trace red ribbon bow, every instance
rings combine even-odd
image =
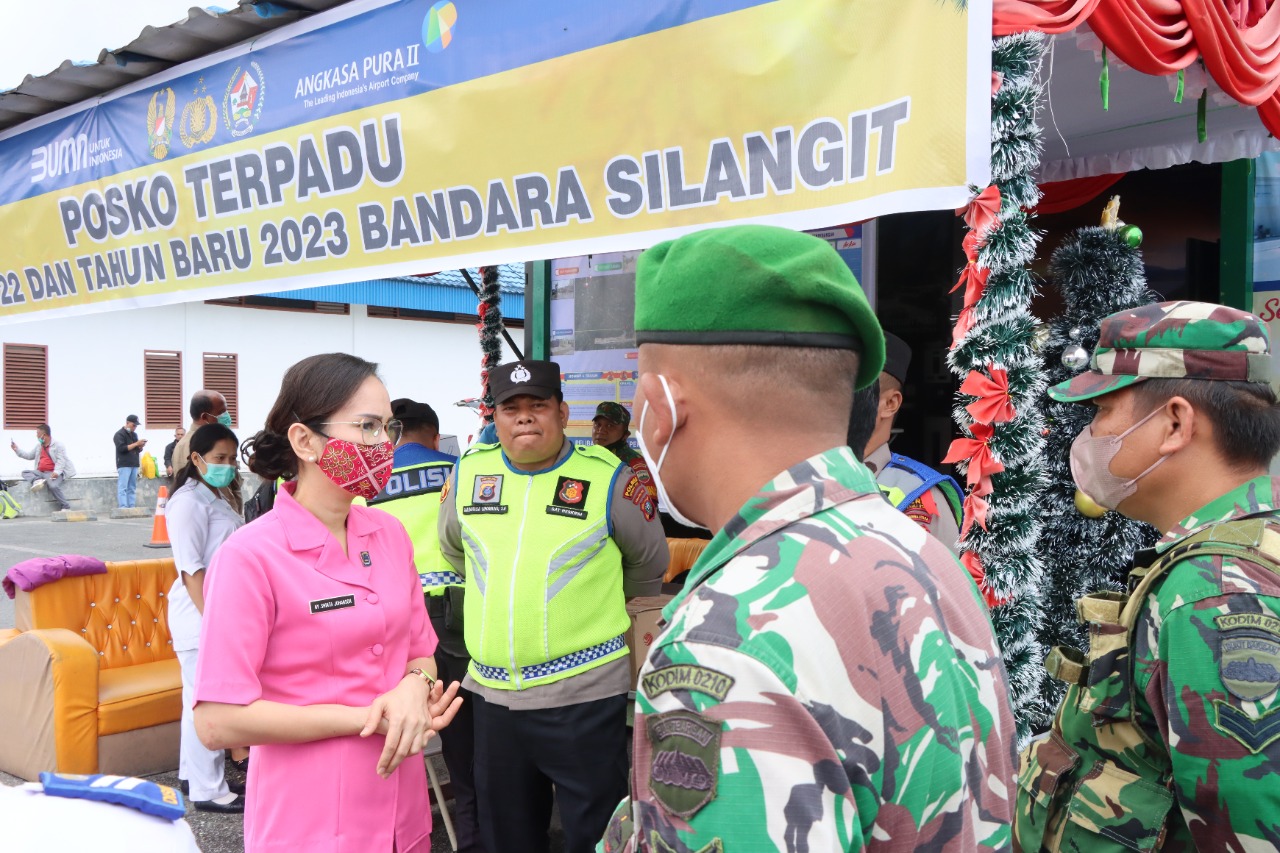
[[[966,225],[972,230],[981,234],[985,234],[993,228],[998,227],[1000,223],[999,214],[1002,200],[999,188],[993,183],[975,196],[966,207],[956,210],[957,215],[963,215]]]
[[[953,441],[943,462],[949,464],[967,461],[966,479],[969,486],[977,485],[994,474],[1004,471],[1004,466],[992,453],[989,443],[994,433],[993,426],[980,423],[974,423],[969,426],[973,437],[961,437]]]
[[[1009,600],[1005,598],[999,598],[992,591],[985,580],[985,570],[977,552],[967,551],[960,554],[960,562],[970,574],[989,607],[993,608]]]
[[[970,530],[975,522],[984,530],[988,530],[987,518],[990,506],[977,488],[966,496],[963,508],[964,521],[960,534],[960,540],[966,540]],[[990,484],[987,480],[987,494],[990,494]]]
[[[1013,420],[1017,414],[1011,400],[1007,370],[988,365],[989,377],[976,370],[970,372],[959,388],[961,393],[978,397],[965,408],[976,422],[986,424],[1004,423]]]

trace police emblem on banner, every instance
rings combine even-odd
[[[652,752],[648,786],[655,799],[670,813],[686,818],[691,817],[716,797],[721,734],[721,723],[700,713],[681,710],[649,716],[646,721]]]
[[[217,108],[212,97],[208,93],[201,75],[197,90],[193,90],[193,99],[184,106],[179,127],[179,135],[184,145],[189,149],[211,141],[216,131],[217,115]]]

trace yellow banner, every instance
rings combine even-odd
[[[413,2],[389,3],[355,18],[320,16],[294,37],[205,66],[188,65],[125,92],[115,113],[109,104],[0,139],[0,154],[19,152],[23,198],[0,199],[0,321],[265,292],[458,267],[642,248],[693,229],[748,220],[810,229],[902,211],[961,207],[970,186],[989,183],[990,1],[960,4],[938,0],[780,0],[776,2],[693,2],[689,18],[616,20],[599,10],[594,44],[566,44],[559,54],[487,73],[487,66],[459,70],[460,51],[504,51],[513,39],[542,37],[545,33],[505,32],[501,14],[486,15],[483,2]],[[422,24],[420,41],[389,19],[379,26],[380,14]],[[73,148],[59,147],[59,133],[72,136]]]

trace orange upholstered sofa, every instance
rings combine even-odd
[[[664,575],[664,583],[671,583],[691,568],[710,541],[696,538],[668,538],[667,540],[670,556],[669,566]]]
[[[41,771],[143,775],[174,769],[178,765],[181,677],[168,626],[167,594],[176,577],[173,559],[106,563],[108,573],[61,579],[28,592],[18,591],[15,603],[16,630],[0,632],[0,718],[5,724],[0,740],[0,770],[34,781]]]

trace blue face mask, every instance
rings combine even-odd
[[[213,488],[222,488],[231,484],[236,472],[236,466],[229,464],[212,464],[205,462],[206,469],[201,475],[202,479]]]
[[[225,411],[223,413],[217,416],[217,422],[222,425],[228,427],[232,427],[232,417],[229,412]]]

